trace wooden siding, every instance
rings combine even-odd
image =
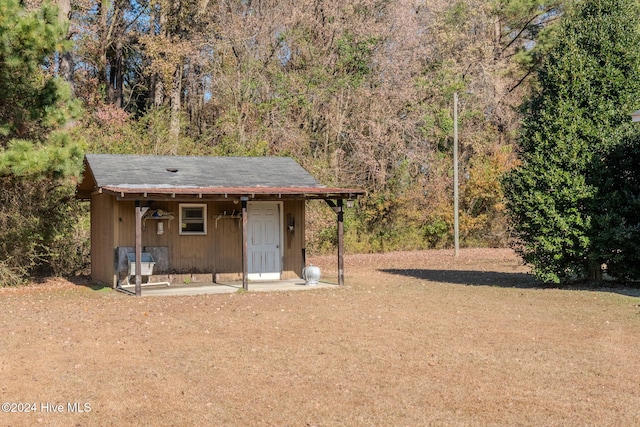
[[[284,239],[283,264],[282,279],[292,279],[301,277],[303,265],[303,250],[305,243],[305,202],[302,200],[285,201],[283,208],[283,221]],[[294,228],[293,232],[288,230],[288,222],[291,218],[294,224]]]
[[[210,215],[214,218],[210,224],[210,230],[215,233],[216,238],[214,243],[215,253],[214,263],[215,267],[215,273],[242,273],[242,230],[240,214],[240,204],[235,204],[232,202],[217,202],[212,206]]]
[[[118,201],[116,210],[118,219],[118,227],[116,231],[116,240],[117,246],[135,246],[135,202],[131,201]],[[143,238],[143,246],[144,244],[144,236]]]
[[[173,201],[159,201],[152,204],[150,209],[160,209],[173,214],[174,220],[163,220],[148,219],[143,223],[142,240],[142,247],[166,247],[168,254],[168,265],[166,273],[183,273],[240,274],[242,270],[242,234],[239,213],[239,204],[228,202],[207,202],[207,235],[180,235],[179,213],[180,203]],[[116,274],[114,263],[115,251],[116,247],[133,247],[135,243],[135,203],[131,201],[116,201],[114,196],[97,195],[92,198],[92,275],[95,280],[112,283]],[[301,277],[303,265],[303,252],[305,237],[305,204],[303,200],[283,201],[282,229],[283,239],[283,248],[282,279]],[[157,225],[160,220],[163,224],[164,234],[157,234]],[[290,221],[294,222],[294,230],[289,232],[288,227]]]
[[[116,277],[115,274],[115,256],[117,219],[115,201],[115,197],[105,194],[99,194],[92,197],[91,204],[91,271],[93,280],[111,286],[115,286]]]

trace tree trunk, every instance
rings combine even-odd
[[[157,108],[163,106],[165,102],[165,89],[163,77],[160,72],[154,71],[151,75],[150,81],[151,93],[151,100],[152,106]],[[164,7],[160,8],[154,8],[152,12],[152,21],[155,25],[150,25],[150,35],[157,36],[165,31],[166,23],[166,13]],[[159,31],[154,30],[158,26]]]
[[[182,86],[183,67],[182,64],[178,64],[174,73],[174,76],[171,94],[171,110],[170,127],[169,131],[171,138],[176,139],[179,137],[180,131],[181,98]]]
[[[152,95],[153,107],[161,107],[164,103],[165,96],[164,87],[164,83],[162,77],[159,73],[153,73],[151,79]]]
[[[101,0],[100,4],[99,21],[99,32],[101,40],[101,51],[97,66],[98,70],[97,70],[99,85],[108,88],[109,86],[109,82],[107,68],[108,59],[107,54],[108,34],[107,21],[109,5],[110,4],[109,0]]]
[[[114,54],[111,60],[110,73],[110,81],[111,103],[117,107],[122,108],[124,103],[123,100],[123,79],[124,71],[123,48],[122,40],[119,38],[115,44]]]
[[[72,52],[66,51],[61,54],[59,61],[58,68],[59,75],[71,86],[73,92],[74,89],[73,84],[73,67],[74,69]],[[71,7],[70,0],[58,0],[57,4],[58,6],[58,18],[61,24],[67,27],[67,39],[71,38],[69,30]]]
[[[186,90],[190,95],[186,101],[186,105],[189,116],[189,125],[190,135],[195,136],[200,136],[203,131],[202,111],[205,103],[204,98],[204,90],[202,82],[202,75],[201,68],[198,64],[194,64],[195,61],[190,61],[192,62],[185,77],[187,88]]]
[[[602,281],[602,275],[603,277],[601,266],[596,266],[598,267],[592,267],[589,273],[589,280],[591,281],[595,281],[597,282]]]

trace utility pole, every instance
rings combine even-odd
[[[459,257],[459,198],[458,165],[458,93],[454,92],[454,110],[453,114],[454,126],[453,159],[454,167],[454,256]]]

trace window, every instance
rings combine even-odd
[[[180,235],[206,235],[207,231],[206,223],[207,215],[206,204],[180,204]]]

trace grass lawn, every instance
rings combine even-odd
[[[134,298],[109,290],[98,291],[58,279],[24,288],[0,288],[0,387],[2,402],[29,403],[30,413],[0,412],[0,425],[22,426],[49,425],[183,426],[187,425],[276,426],[408,426],[428,425],[463,426],[569,425],[628,426],[640,424],[640,293],[629,289],[556,289],[537,284],[510,250],[463,250],[456,260],[450,250],[347,256],[345,288],[273,293],[255,292],[185,297]],[[335,278],[335,257],[313,258],[329,279]]]

